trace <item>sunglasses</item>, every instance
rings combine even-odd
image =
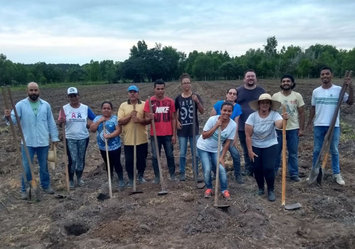
[[[68,97],[70,98],[77,97],[79,95],[77,94],[69,94]]]

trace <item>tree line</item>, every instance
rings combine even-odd
[[[309,78],[318,77],[320,68],[326,65],[332,67],[336,76],[342,76],[346,68],[355,71],[355,48],[348,50],[338,50],[335,46],[316,44],[304,50],[300,47],[291,45],[277,50],[278,40],[274,36],[267,39],[263,49],[249,49],[244,55],[232,57],[225,51],[215,51],[199,52],[195,50],[187,55],[170,46],[163,46],[157,42],[153,48],[149,48],[144,40],[140,41],[130,49],[129,58],[122,62],[110,60],[96,61],[92,60],[88,63],[83,65],[75,64],[49,64],[42,62],[31,64],[13,63],[4,54],[0,54],[0,85],[17,85],[35,81],[43,84],[61,82],[100,82],[114,83],[125,82],[150,82],[160,78],[166,81],[176,80],[182,72],[187,72],[196,80],[230,80],[242,78],[245,71],[250,68],[254,69],[260,78],[276,78],[286,73],[292,74],[297,78]]]

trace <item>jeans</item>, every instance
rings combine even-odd
[[[137,165],[136,165],[138,173],[138,177],[143,177],[146,166],[146,161],[148,150],[148,143],[144,143],[136,146],[136,152],[137,156],[136,161],[137,159]],[[134,152],[134,146],[130,145],[125,145],[124,147],[125,161],[125,165],[127,173],[128,176],[130,180],[133,180],[133,176]]]
[[[288,156],[288,164],[287,162],[289,175],[290,177],[294,176],[298,176],[298,148],[299,138],[298,133],[299,129],[295,129],[291,130],[287,130],[286,133],[287,146]],[[282,130],[276,130],[277,132],[278,146],[277,151],[277,155],[275,167],[275,172],[276,174],[280,166],[281,161],[282,149]]]
[[[266,148],[262,148],[252,147],[254,153],[258,155],[258,157],[254,157],[254,173],[256,181],[258,185],[259,189],[264,189],[264,179],[265,179],[269,191],[274,191],[274,186],[275,172],[274,170],[276,157],[277,155],[277,146],[279,145],[275,145]]]
[[[245,163],[245,171],[253,172],[253,166],[250,160],[248,153],[248,151],[246,143],[246,138],[245,131],[238,131],[238,134],[241,146],[242,146],[244,159]]]
[[[212,171],[216,174],[217,157],[217,153],[205,151],[200,149],[197,149],[198,154],[199,154],[202,165],[202,166],[204,177],[205,184],[207,189],[212,189],[212,185],[211,172]],[[227,190],[227,186],[228,184],[226,171],[224,167],[220,164],[219,165],[219,173],[220,187],[222,192],[226,190]]]
[[[196,147],[198,136],[195,136],[195,143],[193,140],[193,136],[187,137],[178,136],[179,143],[180,157],[179,161],[180,165],[180,175],[185,175],[186,158],[187,150],[187,144],[189,140],[192,159],[192,163],[193,171],[195,171],[195,167],[193,158],[194,156],[193,145]],[[197,163],[196,170],[196,176],[198,176],[198,168],[199,158],[197,152],[196,155],[196,165]]]
[[[338,148],[340,136],[340,128],[338,127],[334,127],[333,136],[331,140],[330,149],[331,159],[331,163],[333,174],[339,174],[340,172],[339,159],[339,155]],[[314,126],[314,139],[313,160],[313,168],[315,165],[318,157],[322,147],[325,134],[327,133],[329,127],[327,126]]]
[[[89,142],[89,138],[79,140],[73,139],[66,139],[67,144],[68,158],[68,162],[69,180],[73,182],[73,178],[75,172],[77,177],[77,178],[81,178],[85,165],[85,160],[86,150]]]
[[[121,156],[121,148],[119,148],[117,149],[112,151],[108,151],[110,164],[110,168],[111,180],[113,177],[113,169],[114,167],[117,174],[119,180],[123,180],[123,170],[122,168],[120,154]],[[100,150],[101,155],[105,163],[106,169],[108,173],[107,166],[107,162],[106,151],[104,151]]]
[[[50,186],[50,174],[49,176],[47,161],[49,146],[39,147],[31,147],[27,146],[31,162],[33,163],[34,154],[37,154],[38,164],[39,162],[40,183],[42,188],[47,190]],[[26,191],[26,186],[25,182],[29,182],[32,181],[32,177],[30,165],[26,155],[25,150],[23,145],[21,145],[22,159],[24,171],[24,173],[21,178],[21,191],[24,192]],[[27,181],[25,181],[24,174],[26,177]]]
[[[234,174],[235,177],[237,177],[241,175],[240,168],[240,155],[238,149],[233,145],[233,141],[232,140],[229,147],[229,151],[233,160]]]
[[[152,135],[150,138],[151,142],[152,154],[152,163],[155,176],[159,178],[161,176],[160,175],[157,158],[157,151],[159,152],[159,156],[161,156],[161,148],[163,145],[167,161],[167,163],[169,171],[170,176],[174,176],[175,174],[175,167],[174,156],[173,151],[172,136],[168,135],[169,136],[157,136],[158,147],[156,150],[155,145],[154,138]]]

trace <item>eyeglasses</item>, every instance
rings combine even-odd
[[[237,93],[233,92],[228,92],[229,95],[237,95]]]
[[[68,97],[70,98],[77,97],[77,94],[69,94]]]

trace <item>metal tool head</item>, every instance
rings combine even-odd
[[[227,209],[231,206],[227,204],[217,204],[219,205],[214,205],[214,207],[221,209],[224,211],[229,210]]]
[[[284,206],[285,210],[294,210],[299,209],[303,206],[299,203],[295,203],[291,204],[288,204]]]
[[[168,193],[168,191],[164,190],[162,190],[158,192],[158,195],[167,195]]]
[[[128,194],[130,195],[139,194],[143,193],[143,191],[141,191],[135,190],[137,191],[132,191]]]

